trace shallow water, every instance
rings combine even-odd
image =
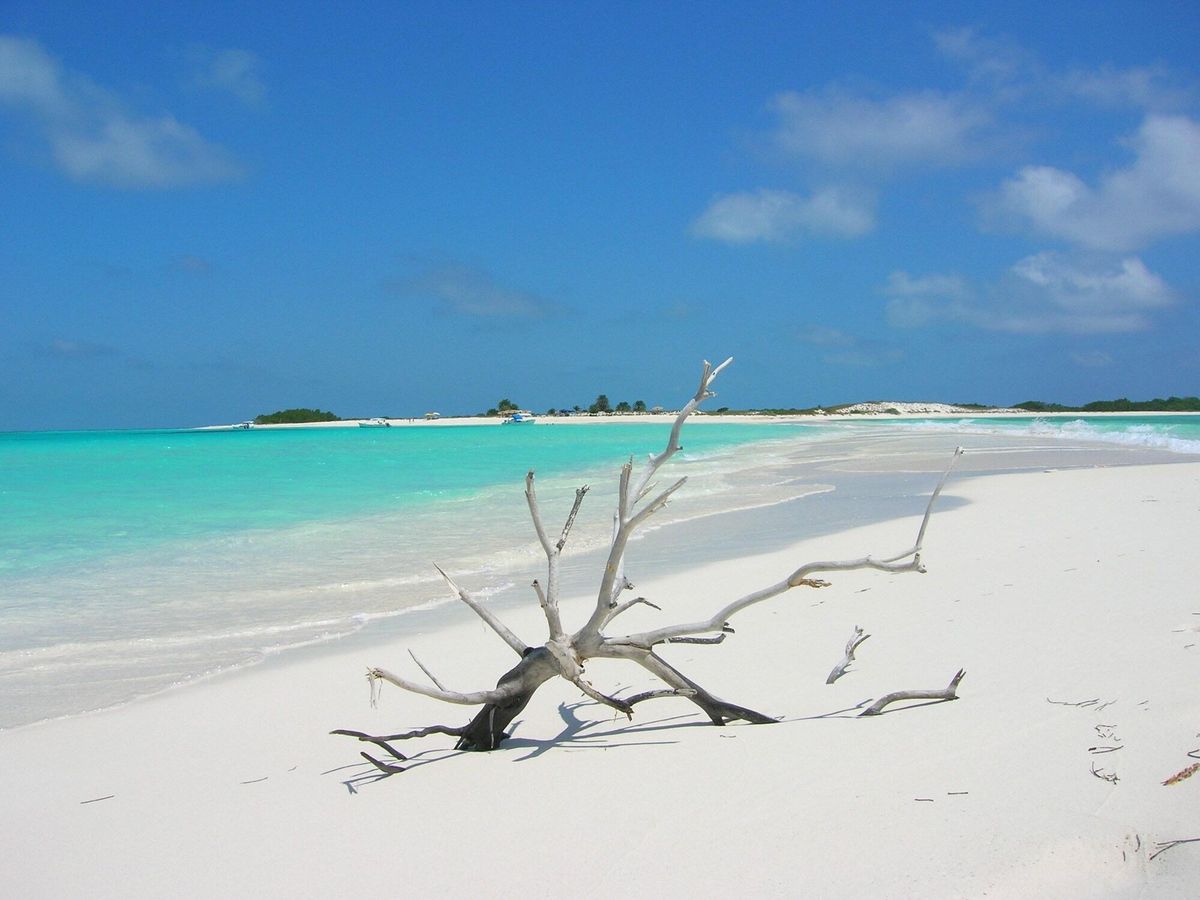
[[[564,576],[566,591],[591,591],[609,537],[618,466],[632,451],[639,462],[666,442],[667,427],[607,424],[595,427],[465,428],[0,436],[0,545],[0,728],[111,706],[305,646],[413,627],[452,601],[431,563],[440,562],[465,586],[500,603],[523,601],[543,561],[532,532],[524,496],[524,472],[536,467],[538,493],[548,526],[556,532],[581,482],[592,485],[572,535]],[[971,448],[958,467],[964,473],[1175,460],[1189,457],[1138,441],[1105,442],[1063,433],[1045,434],[1033,420],[1023,426],[981,429],[968,423],[692,425],[684,434],[684,450],[663,470],[662,486],[685,474],[689,482],[629,553],[639,564],[660,572],[701,559],[738,556],[872,521],[917,514],[957,443]]]

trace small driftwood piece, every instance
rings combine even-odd
[[[832,684],[845,673],[855,658],[855,651],[870,635],[865,633],[861,627],[856,625],[846,645],[843,658],[831,671],[826,680],[826,684]]]
[[[1161,783],[1165,786],[1169,786],[1179,783],[1188,778],[1200,770],[1200,763],[1194,763],[1171,776]]]
[[[1184,844],[1200,842],[1200,837],[1195,838],[1179,839],[1156,843],[1157,850],[1148,857],[1151,860],[1163,853],[1179,845]]]
[[[1097,768],[1094,762],[1091,765],[1091,774],[1096,777],[1112,784],[1116,784],[1120,781],[1116,772]]]
[[[705,361],[697,391],[676,416],[664,450],[651,456],[636,473],[632,458],[621,469],[611,542],[589,618],[574,632],[565,628],[559,606],[561,557],[588,489],[581,487],[557,537],[545,526],[532,471],[525,478],[525,493],[532,524],[546,559],[546,580],[532,582],[545,622],[547,638],[540,646],[527,644],[471,593],[438,568],[449,589],[478,616],[520,659],[490,690],[458,691],[445,686],[415,655],[412,660],[428,682],[374,666],[367,671],[372,692],[384,682],[446,703],[481,707],[467,724],[457,727],[439,725],[393,735],[376,736],[346,729],[333,732],[375,744],[400,762],[405,759],[390,743],[437,733],[457,737],[457,750],[491,751],[509,737],[506,730],[543,683],[560,676],[595,701],[630,716],[634,704],[665,697],[683,698],[700,708],[713,724],[722,725],[739,720],[754,724],[774,723],[779,719],[721,699],[696,683],[660,655],[660,648],[672,643],[719,644],[734,632],[728,623],[739,611],[799,588],[822,588],[830,584],[816,575],[855,570],[872,570],[886,573],[925,572],[921,554],[932,510],[960,453],[959,448],[929,498],[914,541],[899,553],[853,559],[809,561],[775,583],[735,598],[713,598],[709,617],[619,636],[606,633],[608,624],[635,605],[659,608],[643,598],[621,599],[634,586],[625,573],[627,549],[637,530],[662,509],[687,480],[682,477],[663,489],[655,485],[662,468],[682,447],[679,436],[686,420],[702,402],[715,395],[710,386],[732,359],[715,366]],[[642,667],[662,685],[622,700],[597,689],[585,679],[584,665],[591,659],[621,660]],[[881,699],[867,714],[876,714],[885,704],[903,699],[952,699],[961,671],[947,692],[902,692]],[[362,755],[385,775],[403,771],[402,767]]]
[[[956,690],[966,671],[961,668],[950,682],[946,689],[938,690],[907,690],[890,693],[878,699],[870,706],[859,714],[860,717],[877,715],[881,714],[885,707],[893,703],[906,700],[952,701],[957,699]]]

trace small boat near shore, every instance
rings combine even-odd
[[[502,419],[502,424],[506,425],[513,424],[536,424],[537,419],[533,413],[526,411],[516,411]]]
[[[391,423],[385,419],[376,417],[368,420],[363,420],[358,423],[359,427],[366,428],[374,428],[391,427]]]

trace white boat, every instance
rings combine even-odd
[[[516,411],[504,418],[501,424],[536,424],[536,416],[530,412],[526,411]]]
[[[385,419],[376,417],[368,420],[359,421],[359,427],[370,428],[391,427],[391,423]]]

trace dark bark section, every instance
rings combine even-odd
[[[652,651],[648,661],[652,664],[646,667],[653,672],[655,666],[662,667],[671,677],[663,678],[669,682],[679,681],[691,692],[688,698],[705,712],[714,725],[723,725],[733,721],[741,720],[754,724],[769,724],[778,722],[778,719],[753,710],[730,703],[715,696],[684,675]]]
[[[549,651],[545,647],[527,648],[519,663],[501,677],[497,683],[497,689],[507,688],[512,692],[509,698],[501,702],[485,704],[471,721],[464,728],[454,749],[472,751],[491,751],[510,736],[505,730],[517,715],[522,712],[537,689],[557,672],[556,665]]]
[[[523,711],[536,690],[536,686],[516,695],[513,699],[502,704],[486,704],[466,726],[455,745],[455,749],[467,751],[489,751],[494,749],[510,736],[505,730],[515,717]]]
[[[468,751],[489,751],[497,748],[509,735],[505,730],[524,709],[538,688],[556,674],[555,661],[545,647],[527,648],[520,662],[500,678],[496,685],[498,689],[508,689],[506,699],[500,702],[485,704],[465,726],[450,726],[436,725],[404,733],[384,736],[373,736],[360,732],[342,729],[332,732],[377,744],[397,759],[404,760],[404,756],[387,744],[391,741],[418,738],[433,734],[444,734],[458,737],[454,749]],[[377,761],[367,757],[378,766],[383,767]]]

